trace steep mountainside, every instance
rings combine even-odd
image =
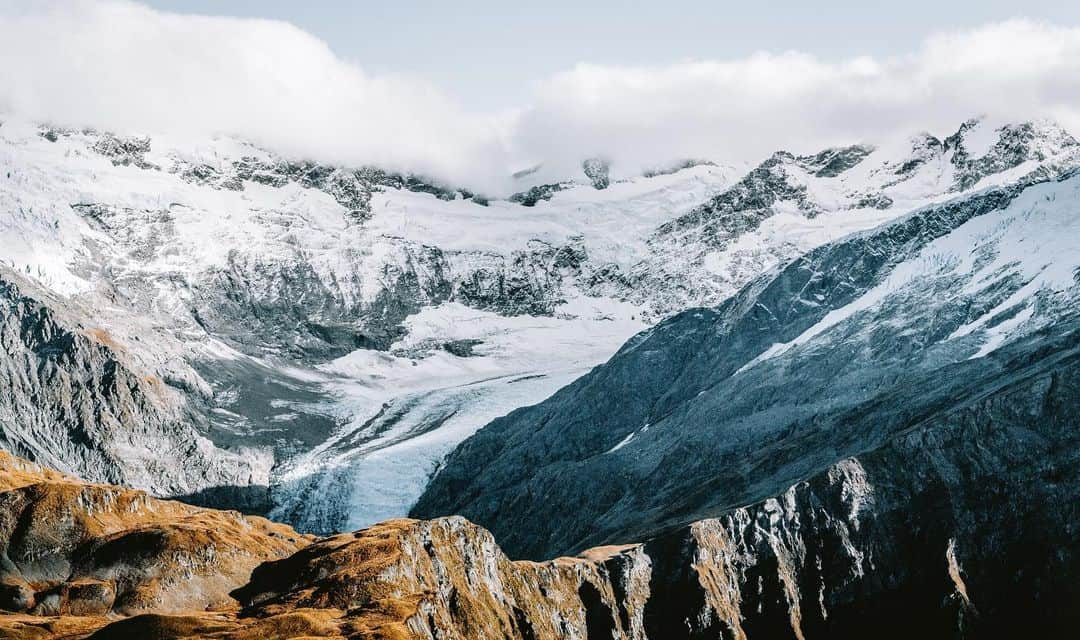
[[[511,554],[538,557],[604,543],[631,541],[781,494],[787,486],[817,476],[844,459],[879,458],[891,509],[920,536],[944,537],[978,547],[977,563],[1001,562],[1024,577],[1059,562],[1073,562],[1076,542],[1056,537],[1076,526],[1076,487],[1075,422],[1079,410],[1074,377],[1080,325],[1080,175],[1070,172],[1057,179],[1033,178],[922,209],[880,227],[822,247],[759,279],[717,308],[686,311],[633,338],[609,361],[537,406],[521,409],[482,429],[453,452],[413,511],[420,516],[457,512],[490,528]],[[909,541],[892,540],[874,563],[911,550]],[[999,524],[992,538],[983,540],[988,520]],[[991,579],[988,590],[1005,588]]]
[[[176,370],[174,378],[161,378],[161,369],[153,369],[114,340],[105,326],[82,322],[93,314],[64,313],[71,307],[5,267],[0,267],[0,374],[4,384],[0,399],[0,414],[3,418],[0,446],[61,470],[119,484],[148,488],[157,494],[195,497],[207,487],[254,487],[269,481],[269,461],[257,455],[239,455],[215,447],[197,428],[205,419],[190,408],[180,389],[191,389],[197,380],[195,374]],[[216,496],[237,506],[257,508],[266,504],[265,492],[236,491]]]
[[[584,161],[582,175],[540,185],[538,173],[520,177],[521,194],[502,200],[370,168],[335,167],[285,158],[230,138],[182,141],[50,128],[9,119],[0,126],[0,241],[11,308],[2,371],[15,391],[0,422],[7,446],[92,480],[121,482],[162,495],[263,511],[312,532],[343,531],[407,512],[446,453],[486,422],[543,399],[611,356],[624,341],[664,316],[690,307],[721,303],[763,272],[778,268],[820,245],[902,216],[915,208],[995,185],[1050,176],[1078,163],[1080,145],[1061,129],[1046,123],[969,122],[946,138],[922,135],[877,147],[854,146],[803,156],[779,152],[740,178],[734,169],[694,161],[645,176],[619,178],[602,159]],[[21,318],[29,313],[50,317],[42,333],[73,336],[65,352],[42,351]],[[159,453],[191,449],[191,466]],[[57,400],[45,407],[34,401],[39,392]],[[98,411],[108,429],[85,419]]]

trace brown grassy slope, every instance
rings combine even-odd
[[[198,508],[173,501],[155,499],[144,493],[113,486],[88,484],[0,452],[0,583],[0,609],[40,615],[96,615],[199,610],[234,606],[228,592],[246,582],[255,566],[267,560],[282,558],[307,545],[311,540],[282,525],[233,512]]]
[[[633,599],[618,593],[611,574],[633,578],[640,547],[595,550],[586,558],[564,558],[545,563],[513,562],[502,553],[489,532],[461,518],[391,520],[357,532],[313,540],[285,526],[231,512],[199,508],[112,486],[89,484],[0,453],[0,599],[0,606],[11,613],[0,616],[0,640],[110,638],[257,640],[296,638],[354,638],[389,640],[437,637],[447,639],[554,639],[568,637],[636,637],[641,618]]]

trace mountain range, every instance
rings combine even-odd
[[[979,637],[1075,627],[1080,462],[1076,427],[1080,310],[1080,143],[1052,122],[996,122],[982,117],[940,137],[924,134],[800,155],[783,151],[743,168],[690,160],[636,176],[619,176],[601,159],[585,159],[580,174],[540,185],[523,171],[517,194],[480,194],[422,176],[291,159],[234,138],[176,139],[59,128],[10,118],[0,124],[0,291],[5,312],[0,320],[0,446],[29,461],[7,465],[48,476],[9,489],[90,482],[271,518],[251,521],[289,545],[238,564],[209,562],[215,607],[233,599],[242,609],[189,621],[189,636],[245,637],[255,620],[304,612],[307,635],[363,637],[621,637]],[[37,606],[44,597],[93,582],[116,597],[91,614],[176,613],[188,606],[125,604],[132,580],[79,555],[47,571],[9,544],[4,581],[23,620],[78,611]],[[176,520],[223,517],[198,507],[169,506]],[[88,543],[70,533],[43,532],[39,540],[72,539],[72,550]],[[204,536],[177,542],[185,550],[209,548]],[[13,524],[27,550],[40,543]],[[71,633],[107,632],[97,621]]]

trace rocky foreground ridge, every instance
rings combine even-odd
[[[357,532],[315,539],[262,519],[151,498],[142,492],[86,483],[0,453],[0,585],[0,638],[360,638],[399,639],[696,638],[995,637],[1015,632],[1054,633],[1076,622],[1076,588],[1051,577],[1075,575],[1075,555],[1067,553],[1070,531],[1058,530],[1059,551],[1031,545],[1029,556],[1048,561],[1044,571],[1027,573],[1007,546],[995,560],[978,555],[995,546],[995,533],[982,531],[976,539],[945,538],[935,510],[913,523],[897,515],[904,501],[936,503],[940,492],[907,493],[909,488],[867,471],[883,469],[877,453],[866,464],[850,458],[772,498],[659,536],[645,543],[594,548],[576,557],[539,562],[509,560],[488,531],[460,517],[389,521]],[[985,575],[1014,572],[1014,586],[1032,597],[1015,600],[1012,611],[981,610]],[[899,455],[933,435],[915,434],[895,445]],[[1062,606],[1034,614],[1032,593]],[[1061,382],[1048,381],[1045,402],[1051,402]],[[1075,521],[1075,504],[1059,503],[1060,511]]]

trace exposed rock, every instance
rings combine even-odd
[[[579,273],[587,255],[583,240],[578,236],[560,247],[538,240],[530,241],[526,249],[512,252],[509,256],[495,255],[465,255],[456,260],[463,268],[455,265],[454,271],[459,274],[450,299],[475,308],[494,311],[508,315],[530,314],[535,315],[549,315],[557,305],[563,302],[564,278],[570,280]]]
[[[927,133],[913,137],[911,141],[911,155],[896,169],[895,174],[903,178],[908,177],[921,167],[940,155],[945,151],[941,140]]]
[[[109,158],[116,165],[134,165],[143,169],[158,169],[157,166],[145,160],[144,156],[151,148],[149,138],[121,137],[108,133],[103,133],[93,147],[96,152]]]
[[[474,348],[482,343],[482,340],[472,339],[464,339],[458,340],[448,341],[442,344],[442,348],[448,352],[459,357],[470,357],[474,355]]]
[[[540,200],[550,200],[557,193],[567,188],[570,185],[563,183],[553,183],[533,186],[526,191],[513,194],[509,197],[509,201],[521,204],[527,207],[535,206]]]
[[[511,563],[500,551],[489,533],[457,517],[426,522],[405,520],[391,521],[354,534],[344,534],[321,541],[307,552],[258,568],[249,584],[234,594],[246,607],[246,613],[261,617],[296,609],[330,609],[365,612],[350,624],[373,637],[432,637],[439,633],[464,638],[536,638],[585,637],[587,616],[577,591],[587,584],[606,591],[606,607],[617,606],[609,585],[605,585],[597,564],[583,560],[566,559],[550,563]]]
[[[66,305],[9,271],[3,269],[0,273],[0,381],[0,444],[18,454],[94,481],[124,484],[165,496],[190,495],[208,487],[267,485],[266,470],[248,458],[216,447],[192,425],[204,422],[184,397],[152,371],[148,371],[103,329],[82,326],[77,314],[66,310]]]
[[[600,190],[607,188],[610,184],[610,179],[609,175],[610,167],[608,162],[599,158],[590,158],[583,162],[582,167],[584,174],[590,179],[591,183],[595,189]]]
[[[85,637],[229,638],[305,637],[385,639],[508,638],[521,640],[703,638],[1015,637],[1020,632],[1055,638],[1078,623],[1075,540],[1067,523],[1076,522],[1077,454],[1047,458],[1054,451],[1077,452],[1076,430],[1053,409],[1076,394],[1075,369],[1065,375],[1024,381],[957,414],[902,435],[863,457],[843,460],[765,500],[660,535],[644,543],[594,548],[574,557],[543,562],[509,561],[489,532],[459,517],[390,521],[353,533],[308,542],[280,525],[141,497],[117,488],[79,484],[5,456],[0,478],[9,488],[0,498],[34,487],[58,486],[41,507],[76,515],[11,536],[17,569],[72,571],[60,584],[37,590],[33,614],[0,615],[0,638]],[[176,533],[164,547],[147,547],[132,540],[145,528]],[[87,578],[87,557],[102,558],[100,547],[110,547],[113,564]],[[270,559],[251,572],[250,581],[231,592],[241,609],[220,599],[227,584],[240,585],[259,555]],[[50,552],[24,560],[27,540],[48,541]],[[118,621],[102,614],[116,589],[114,612],[138,614]],[[1006,406],[1013,422],[986,421]],[[211,590],[204,587],[213,571],[222,572]],[[1032,474],[1031,459],[1047,460]]]
[[[855,203],[853,208],[871,208],[883,210],[891,208],[895,202],[886,195],[879,193],[871,193],[863,196]]]
[[[874,147],[867,145],[855,145],[847,147],[826,149],[813,156],[802,156],[797,159],[803,167],[818,177],[835,177],[857,165],[874,151]]]
[[[758,227],[764,219],[774,214],[773,206],[780,201],[788,201],[793,203],[809,217],[819,212],[819,206],[808,198],[806,187],[789,179],[784,167],[795,162],[795,158],[787,152],[778,152],[756,168],[731,188],[700,207],[658,228],[657,236],[692,233],[699,240],[712,246],[722,247],[735,238]]]

